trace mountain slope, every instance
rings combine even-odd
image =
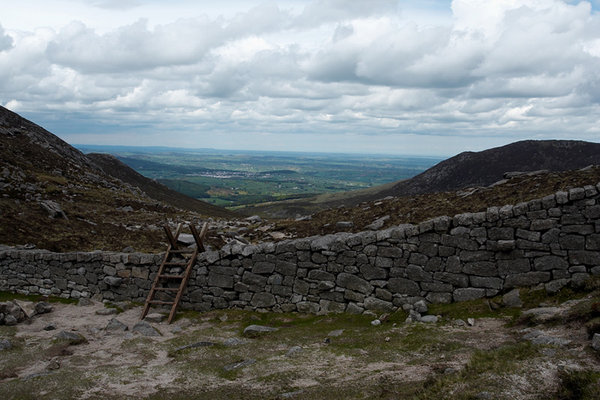
[[[552,140],[537,141],[527,140],[479,152],[464,152],[441,162],[428,170],[408,180],[398,182],[392,188],[382,191],[382,195],[400,196],[431,193],[460,189],[469,186],[487,186],[502,179],[505,172],[520,171],[525,172],[541,170],[547,170],[552,172],[574,170],[594,164],[600,165],[600,144],[582,141]]]
[[[95,249],[120,250],[128,245],[140,250],[157,250],[161,248],[162,235],[160,225],[175,221],[204,219],[208,216],[230,216],[230,212],[175,193],[167,188],[143,177],[124,165],[112,164],[115,168],[107,168],[106,157],[90,158],[41,127],[4,108],[0,107],[0,225],[0,244],[18,245],[31,244],[51,250],[91,250]],[[136,178],[127,183],[110,174]],[[144,192],[144,188],[148,189],[150,195]]]

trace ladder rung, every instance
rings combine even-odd
[[[155,300],[151,300],[147,302],[151,304],[158,304],[169,305],[174,304],[174,302],[170,302]]]
[[[189,261],[184,262],[174,261],[168,261],[170,262],[165,262],[164,265],[179,266],[185,266],[187,265]]]
[[[159,278],[172,279],[182,279],[185,277],[181,275],[174,275],[162,274],[164,275],[159,275]]]
[[[170,253],[177,254],[181,254],[192,253],[197,250],[195,249],[174,249],[170,250]]]
[[[170,288],[158,287],[153,290],[158,291],[171,291],[176,292],[180,290],[177,288]]]

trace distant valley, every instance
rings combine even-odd
[[[442,160],[436,157],[312,153],[233,151],[209,149],[185,149],[167,148],[77,145],[84,153],[109,153],[140,173],[188,196],[234,210],[261,203],[310,198],[316,195],[365,189],[412,177],[421,173]]]

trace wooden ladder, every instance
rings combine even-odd
[[[168,240],[169,244],[163,260],[150,290],[140,319],[144,319],[152,305],[171,305],[171,310],[168,319],[169,325],[174,318],[175,314],[197,258],[198,253],[205,250],[204,246],[202,241],[206,234],[208,229],[208,223],[205,223],[199,234],[194,225],[189,226],[195,242],[196,248],[180,248],[177,241],[182,229],[182,224],[179,224],[174,235],[167,226],[163,227]],[[175,293],[175,299],[162,300],[154,299],[158,293],[164,293],[166,298]],[[171,268],[180,268],[185,267],[183,274],[170,272]],[[168,286],[167,284],[179,281],[179,287]],[[173,258],[179,258],[175,261]]]

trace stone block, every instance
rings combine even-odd
[[[245,271],[242,277],[242,282],[246,284],[264,288],[267,282],[267,277],[259,275],[252,273],[253,272]]]
[[[343,288],[353,290],[361,293],[368,294],[373,291],[373,286],[369,282],[354,275],[345,273],[339,273],[336,280],[337,285]]]
[[[210,272],[208,276],[208,285],[210,286],[214,286],[222,288],[233,288],[234,284],[232,276],[224,275],[212,272]]]
[[[444,282],[452,285],[455,287],[468,287],[469,279],[467,275],[445,272],[436,272],[434,275],[434,279],[438,281]]]
[[[309,283],[301,279],[296,278],[294,283],[293,290],[293,292],[298,294],[307,295],[309,291],[310,287]]]
[[[432,293],[434,292],[427,294],[426,298],[430,303],[439,304],[447,304],[452,302],[452,294],[450,293]]]
[[[486,293],[485,289],[481,288],[460,288],[453,291],[453,297],[454,301],[458,302],[472,300],[481,298],[485,297]]]
[[[503,277],[507,275],[529,272],[531,268],[529,259],[521,258],[522,259],[499,260],[497,261],[498,269],[499,276]]]
[[[275,298],[272,293],[260,292],[259,293],[255,293],[252,298],[251,303],[252,306],[258,308],[264,308],[271,307],[276,304]]]
[[[501,227],[493,227],[488,229],[488,239],[493,240],[509,240],[514,239],[514,234],[515,230],[513,228]]]
[[[557,225],[557,221],[554,219],[537,219],[532,221],[529,229],[533,231],[545,231],[553,228]]]
[[[600,250],[600,234],[590,234],[586,239],[585,249],[588,250]]]
[[[312,280],[321,281],[335,281],[335,276],[331,273],[316,269],[314,270],[309,271],[308,276],[307,278]]]
[[[342,313],[344,312],[346,308],[346,304],[344,303],[326,300],[320,300],[319,302],[320,312],[323,313]]]
[[[470,278],[471,286],[478,288],[502,289],[503,285],[503,281],[501,278],[491,277],[485,277],[471,276]]]
[[[451,293],[454,289],[453,285],[447,283],[435,282],[421,282],[420,285],[422,290],[429,292],[444,292]]]
[[[494,262],[486,261],[478,261],[476,262],[470,262],[465,264],[463,268],[463,273],[470,275],[485,276],[498,276],[498,270]]]
[[[363,303],[365,309],[373,311],[382,312],[393,312],[395,309],[394,305],[391,302],[382,300],[375,297],[366,297]]]
[[[412,296],[417,296],[420,294],[420,290],[419,285],[415,282],[411,280],[402,278],[389,278],[387,289],[393,293],[405,294]]]
[[[564,259],[560,257],[556,256],[545,256],[534,259],[534,270],[539,271],[546,271],[558,269],[566,270],[569,266],[568,262]]]
[[[407,267],[406,271],[408,278],[411,280],[419,282],[428,282],[432,281],[433,275],[431,272],[427,272],[421,267],[417,265],[412,265],[412,264]]]
[[[257,274],[269,274],[274,272],[275,268],[275,264],[270,262],[256,262],[253,267],[252,269],[252,273]]]
[[[359,269],[361,273],[366,280],[381,279],[386,279],[388,274],[386,270],[382,268],[378,268],[367,264],[359,266]]]
[[[572,265],[578,265],[580,264],[592,266],[596,266],[600,265],[600,252],[596,251],[574,250],[569,250],[569,263]]]
[[[318,303],[305,301],[301,301],[296,304],[296,305],[298,312],[303,313],[315,314],[319,312],[320,308],[320,306]]]
[[[506,277],[504,285],[505,288],[524,287],[533,286],[543,282],[548,282],[551,277],[551,273],[546,271],[537,271],[533,272],[530,272],[519,274],[510,275]]]

